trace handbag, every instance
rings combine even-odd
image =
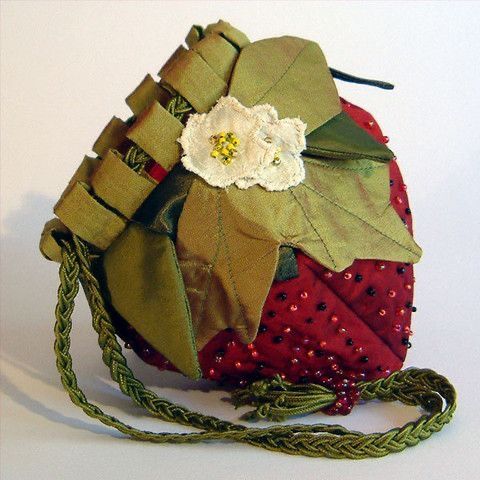
[[[456,407],[456,391],[447,379],[430,369],[401,368],[411,344],[414,282],[413,267],[422,254],[413,237],[412,214],[397,159],[387,146],[388,140],[371,114],[339,96],[334,79],[392,90],[390,83],[360,78],[329,67],[317,43],[289,36],[250,42],[246,35],[223,20],[203,28],[195,25],[160,71],[158,81],[148,74],[126,100],[133,114],[125,121],[113,116],[92,147],[96,157],[85,157],[54,208],[56,218],[46,223],[39,245],[44,257],[61,263],[55,329],[55,351],[60,378],[73,403],[87,414],[133,438],[160,443],[192,443],[210,440],[232,440],[275,451],[303,456],[358,459],[388,455],[427,439],[451,420]],[[249,405],[254,408],[243,417],[251,421],[280,421],[320,411],[329,415],[347,415],[359,401],[398,401],[423,408],[419,419],[385,432],[366,434],[330,424],[257,426],[249,427],[194,412],[156,395],[136,378],[122,352],[121,341],[147,363],[195,379],[206,378],[225,386],[235,407]],[[194,433],[154,433],[129,426],[91,403],[78,386],[69,349],[74,301],[81,284],[88,301],[103,360],[121,391],[157,418],[200,430]]]

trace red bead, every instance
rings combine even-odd
[[[383,141],[384,143],[388,143],[390,140],[388,136],[383,136]]]
[[[292,312],[294,312],[298,310],[298,306],[296,304],[292,304],[289,306],[289,310]]]
[[[347,332],[346,328],[342,327],[338,328],[337,332],[341,334],[346,334]]]
[[[232,348],[236,346],[236,342],[232,340],[227,343],[227,347]]]
[[[400,188],[401,188],[402,191],[407,191],[407,185],[405,184],[401,184]]]
[[[308,293],[307,291],[303,291],[300,293],[300,297],[303,299],[307,299],[308,297]]]
[[[253,343],[249,343],[247,346],[247,347],[249,350],[253,350],[255,347]]]
[[[397,314],[398,315],[403,316],[405,313],[405,309],[401,307],[402,308],[398,308],[396,312]]]
[[[401,197],[397,196],[396,196],[394,200],[396,204],[400,205],[401,203],[402,205],[403,201]]]
[[[396,332],[400,332],[401,329],[401,325],[399,324],[395,324],[394,327],[393,327]]]
[[[375,267],[377,271],[381,271],[385,270],[386,266],[385,263],[376,263]]]
[[[367,122],[366,124],[368,128],[373,128],[373,127],[375,124],[375,122],[371,120],[372,121]]]
[[[294,365],[299,363],[299,359],[295,357],[291,359],[290,362]]]
[[[324,348],[327,344],[328,343],[324,340],[323,340],[319,342],[319,346],[322,348]]]
[[[285,333],[289,333],[291,332],[291,328],[289,327],[285,327],[287,328],[284,328],[283,332]]]
[[[334,314],[334,316],[333,314],[330,318],[330,321],[333,323],[337,323],[339,319],[339,317],[338,316]]]
[[[394,298],[396,295],[396,291],[392,289],[391,288],[388,292],[388,296],[391,298]]]
[[[378,314],[381,316],[385,316],[387,312],[386,311],[384,308],[380,308],[378,311]]]
[[[404,286],[406,290],[412,290],[412,288],[413,288],[411,284],[405,284],[405,286]]]
[[[216,373],[215,369],[211,368],[209,371],[209,376],[211,377],[215,376]]]
[[[333,276],[332,272],[328,271],[325,271],[327,272],[323,272],[325,273],[323,274],[325,278],[331,278]]]
[[[352,274],[350,272],[346,272],[345,274],[344,272],[344,279],[349,280],[352,278]]]
[[[309,357],[313,357],[315,355],[315,351],[314,350],[310,350],[307,352],[307,356]]]
[[[251,353],[251,355],[253,358],[257,358],[259,355],[257,351],[255,350],[254,349]]]
[[[235,362],[235,366],[238,370],[239,369],[242,367],[242,363],[240,361],[236,361],[238,362]]]
[[[354,351],[357,353],[361,353],[363,350],[363,348],[359,346],[357,347],[355,347]]]

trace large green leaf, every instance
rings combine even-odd
[[[277,110],[280,117],[300,117],[307,125],[308,134],[341,112],[340,100],[333,80],[320,47],[316,43],[296,37],[285,36],[262,40],[246,45],[241,51],[233,71],[228,93],[236,98],[244,105],[249,107],[267,103],[273,105]]]
[[[103,259],[104,272],[111,303],[117,312],[124,318],[158,351],[171,361],[181,372],[192,378],[200,378],[201,376],[191,321],[190,311],[172,240],[166,235],[152,232],[132,222],[127,229],[119,236],[106,252]]]
[[[422,253],[389,202],[388,165],[376,162],[350,160],[338,162],[324,162],[306,158],[306,178],[303,183],[287,191],[269,192],[257,186],[244,190],[233,187],[226,190],[211,187],[201,180],[195,180],[189,193],[179,222],[176,248],[190,303],[198,349],[219,331],[232,326],[243,341],[248,342],[255,337],[265,299],[274,277],[280,245],[289,245],[300,249],[319,263],[335,271],[342,271],[353,263],[355,259],[378,259],[416,263]]]

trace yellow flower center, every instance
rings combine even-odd
[[[221,160],[224,165],[229,165],[237,154],[237,148],[240,143],[240,141],[233,132],[221,132],[217,134],[210,137],[210,142],[214,147],[210,154],[214,158]]]

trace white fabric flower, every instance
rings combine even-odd
[[[224,188],[234,184],[238,187],[244,189],[257,184],[270,191],[287,189],[298,184],[304,179],[305,173],[301,153],[305,148],[305,133],[306,125],[299,119],[288,118],[279,120],[275,108],[267,104],[247,108],[232,96],[221,97],[209,113],[191,115],[179,139],[183,149],[182,162],[186,169],[199,175],[210,185]]]

